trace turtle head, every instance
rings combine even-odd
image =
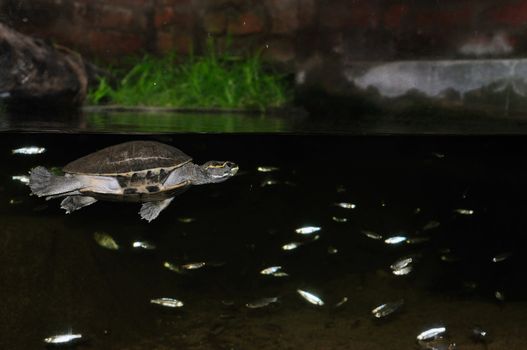
[[[228,161],[210,161],[200,166],[207,183],[215,183],[222,182],[235,175],[239,168],[235,163]]]

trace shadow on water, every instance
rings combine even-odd
[[[527,163],[523,159],[527,145],[525,137],[310,136],[258,134],[242,135],[168,134],[163,136],[22,134],[2,134],[1,143],[0,198],[0,301],[0,347],[8,349],[36,349],[44,347],[42,339],[53,334],[82,333],[87,342],[79,344],[79,348],[110,349],[403,349],[416,348],[415,336],[428,327],[446,325],[449,337],[465,350],[486,348],[470,338],[471,329],[478,324],[492,333],[491,349],[524,348],[526,341],[524,316],[527,309],[525,231]],[[240,174],[223,184],[197,186],[180,196],[150,225],[136,215],[140,205],[102,202],[65,216],[57,201],[28,196],[28,187],[11,177],[24,174],[35,165],[59,166],[102,147],[133,139],[155,139],[177,146],[200,163],[213,159],[235,160],[240,166]],[[404,307],[380,322],[372,317],[371,310],[382,303],[404,299]],[[389,266],[405,255],[415,257],[410,274],[396,277]],[[151,298],[170,297],[183,301],[184,307],[172,309],[150,304]],[[119,246],[118,250],[105,249],[94,241],[94,232],[109,234]],[[30,144],[47,148],[41,155],[13,155],[10,150]],[[324,307],[312,305],[298,295],[297,289],[315,292],[325,303]],[[177,266],[205,261],[204,268],[174,272],[162,266],[167,262]],[[247,308],[245,304],[274,296],[279,301],[258,309]],[[261,269],[278,264],[289,276],[260,275]],[[321,227],[320,231],[304,238],[294,230],[307,225]],[[388,245],[383,240],[398,234],[413,242]],[[157,249],[143,251],[132,246],[135,241],[147,241]],[[285,251],[280,247],[289,242],[303,242],[297,249]],[[258,172],[257,166],[274,166],[276,171]],[[354,209],[342,208],[334,203],[353,203]],[[492,262],[495,256],[504,257],[504,261]],[[345,296],[348,302],[336,306]],[[377,241],[372,233],[384,236]]]

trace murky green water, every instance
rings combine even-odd
[[[44,349],[43,338],[62,333],[82,333],[84,341],[78,348],[112,349],[417,349],[416,336],[428,327],[446,326],[449,339],[461,349],[485,349],[487,345],[471,340],[472,327],[479,325],[492,334],[488,349],[518,349],[526,347],[527,284],[525,277],[527,166],[524,156],[527,149],[526,137],[336,136],[249,134],[168,134],[161,136],[98,134],[0,134],[0,324],[0,349]],[[200,163],[213,159],[233,160],[241,166],[239,174],[223,184],[195,186],[178,198],[151,224],[139,219],[137,204],[99,202],[66,216],[57,201],[29,196],[29,188],[11,177],[24,174],[35,165],[59,166],[105,146],[136,139],[155,139],[178,147]],[[375,320],[370,311],[379,304],[404,299],[404,306],[385,319]],[[390,267],[399,257],[413,256],[412,272],[397,277]],[[149,303],[151,298],[172,297],[185,303],[181,308],[171,309]],[[96,244],[94,232],[109,234],[120,248],[113,251]],[[205,262],[202,268],[177,273],[163,266],[167,261],[175,266]],[[39,155],[12,154],[12,149],[31,145],[47,148]],[[298,294],[297,288],[317,294],[326,305],[311,305]],[[262,269],[279,264],[289,276],[279,277],[259,274]],[[274,296],[278,301],[262,308],[250,309],[245,304]],[[308,237],[297,234],[294,229],[310,225],[322,228]],[[149,251],[132,247],[135,241],[147,241],[157,248]],[[387,244],[384,239],[399,235],[414,243]],[[283,244],[300,241],[300,247],[285,252]],[[275,171],[265,173],[257,171],[258,166],[276,166]],[[353,209],[342,208],[334,203],[355,204]],[[336,307],[346,297],[348,302]]]

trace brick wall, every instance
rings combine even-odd
[[[338,56],[347,60],[378,60],[420,58],[449,58],[461,56],[524,56],[527,52],[527,0],[409,0],[405,1],[387,0],[0,0],[0,20],[23,32],[51,40],[104,60],[113,61],[123,56],[142,52],[163,53],[173,50],[184,53],[203,51],[207,38],[213,37],[223,44],[228,36],[232,38],[234,48],[262,49],[266,57],[274,61],[290,64],[303,60],[315,54]]]

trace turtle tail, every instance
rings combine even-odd
[[[65,194],[78,189],[82,187],[81,183],[75,179],[62,176],[58,176],[54,175],[44,167],[38,166],[30,171],[30,178],[29,185],[32,193],[40,197],[43,196],[54,196],[62,194]]]

